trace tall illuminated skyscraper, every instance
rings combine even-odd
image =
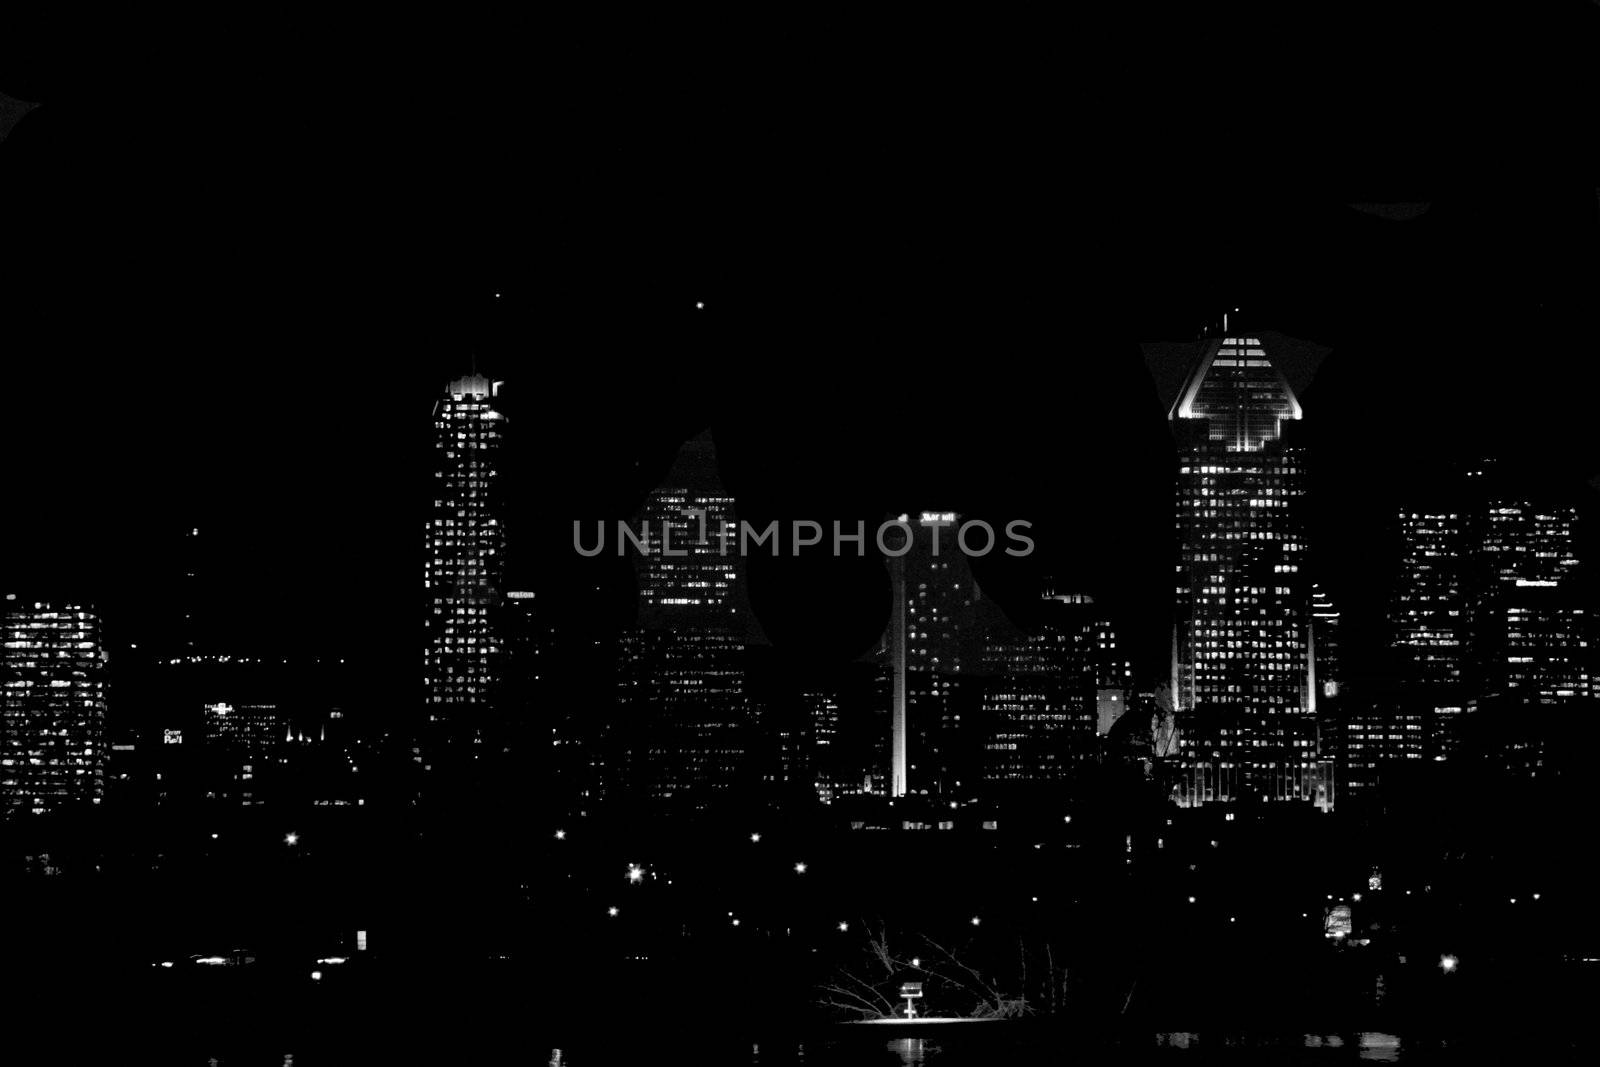
[[[107,747],[105,726],[107,653],[99,614],[86,604],[22,600],[10,594],[3,603],[0,656],[0,802],[6,816],[50,813],[99,803],[104,794]]]
[[[500,457],[506,420],[495,404],[501,384],[476,374],[451,381],[433,411],[435,467],[431,514],[426,525],[424,579],[427,600],[424,683],[428,722],[469,741],[479,736],[488,710],[499,689],[503,664],[503,644],[498,623],[505,558],[505,534],[501,512]]]
[[[969,769],[963,769],[962,721],[956,692],[963,667],[964,646],[975,637],[975,607],[980,595],[956,536],[960,520],[954,512],[924,512],[899,517],[903,529],[911,531],[909,546],[889,533],[887,543],[902,554],[889,556],[893,601],[885,644],[893,674],[890,795],[951,792],[962,788],[963,775],[977,771],[976,749]]]
[[[1305,490],[1304,455],[1291,427],[1303,416],[1299,402],[1258,338],[1225,330],[1210,339],[1170,413],[1179,455],[1176,527],[1180,546],[1175,585],[1177,612],[1173,661],[1174,704],[1183,719],[1184,779],[1177,788],[1179,803],[1189,805],[1240,800],[1309,801],[1327,809],[1333,802],[1330,768],[1320,756],[1312,662],[1310,592],[1302,507]]]

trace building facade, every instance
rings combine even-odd
[[[506,543],[502,504],[501,459],[506,419],[496,405],[501,383],[476,375],[451,381],[435,405],[433,415],[435,466],[430,514],[425,529],[424,580],[426,603],[423,683],[428,734],[457,743],[476,744],[481,740],[501,687],[505,659],[500,622]]]
[[[1321,751],[1313,679],[1313,641],[1303,503],[1306,489],[1304,449],[1295,440],[1294,424],[1303,416],[1299,402],[1257,337],[1227,331],[1209,341],[1171,411],[1170,420],[1178,446],[1176,608],[1172,677],[1175,707],[1182,719],[1183,775],[1175,790],[1180,805],[1246,800],[1311,802],[1327,810],[1333,803],[1332,767]]]
[[[11,595],[3,603],[0,650],[0,800],[8,817],[47,814],[99,804],[104,795],[106,766],[107,653],[100,614],[87,604],[23,600]]]

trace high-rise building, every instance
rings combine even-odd
[[[1086,594],[1060,594],[1046,587],[1038,627],[1028,634],[992,636],[985,645],[981,666],[983,681],[983,778],[986,792],[992,794],[1070,780],[1100,751],[1098,742],[1125,713],[1130,696],[1131,668],[1118,647],[1114,628]]]
[[[1333,804],[1331,768],[1320,752],[1312,668],[1310,592],[1302,503],[1305,492],[1304,454],[1292,427],[1303,415],[1298,400],[1257,337],[1226,331],[1210,339],[1169,414],[1179,451],[1176,529],[1180,546],[1175,585],[1177,611],[1173,663],[1174,704],[1183,719],[1184,775],[1177,788],[1178,801],[1186,806],[1245,799],[1312,802],[1325,809]]]
[[[1369,761],[1379,768],[1407,760],[1446,759],[1455,743],[1459,718],[1467,706],[1471,683],[1469,658],[1472,644],[1474,599],[1472,503],[1457,490],[1447,487],[1444,498],[1427,507],[1404,507],[1399,511],[1400,569],[1389,607],[1390,647],[1398,669],[1394,698],[1367,719]]]
[[[1474,731],[1500,769],[1533,778],[1549,774],[1571,746],[1563,741],[1596,694],[1592,617],[1578,584],[1577,507],[1570,494],[1526,471],[1500,470],[1488,462],[1474,474],[1482,488],[1478,548],[1478,588],[1473,614],[1473,670],[1476,692],[1467,712],[1479,720]]]
[[[476,374],[451,381],[433,409],[435,467],[431,511],[425,530],[424,580],[426,612],[424,688],[429,735],[473,745],[481,740],[502,681],[504,653],[500,622],[506,541],[503,522],[500,462],[506,419],[496,405],[501,384]]]
[[[104,795],[107,746],[105,727],[107,653],[100,615],[93,607],[79,603],[24,600],[12,594],[3,603],[0,656],[0,801],[7,816],[50,813],[99,803]]]
[[[915,516],[900,515],[901,540],[887,534],[889,561],[893,600],[885,645],[893,674],[891,796],[959,792],[977,772],[977,739],[970,737],[963,719],[959,685],[968,648],[977,638],[975,608],[981,596],[958,542],[959,517],[953,512],[922,511]]]
[[[648,495],[633,534],[640,588],[639,625],[623,634],[619,642],[617,706],[604,731],[599,754],[602,792],[608,800],[645,801],[676,812],[702,812],[743,779],[753,724],[744,663],[750,630],[743,614],[734,501],[722,488],[709,431],[685,443],[662,485]]]

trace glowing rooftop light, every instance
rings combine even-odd
[[[1450,973],[1454,971],[1458,964],[1458,960],[1456,956],[1446,954],[1441,956],[1439,963],[1440,969],[1446,973]]]
[[[849,925],[847,921],[840,921],[837,925],[837,930],[842,933],[848,931]]]
[[[753,832],[750,836],[750,841],[753,843],[759,843],[762,835],[758,832]]]
[[[554,836],[557,841],[564,841],[566,838],[566,830],[556,830]]]
[[[616,906],[611,906],[606,910],[609,917],[617,917],[620,909]]]
[[[637,865],[629,865],[627,872],[627,878],[630,883],[638,883],[642,880],[644,873],[643,869]]]
[[[299,840],[299,834],[292,832],[287,834],[284,839],[284,844],[292,846],[297,845]]]
[[[980,925],[981,921],[980,916],[973,916],[970,920],[971,925],[976,926]]]
[[[794,866],[795,873],[800,874],[805,874],[808,868],[807,863],[801,862],[797,862]]]

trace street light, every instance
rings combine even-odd
[[[559,841],[564,841],[566,838],[566,831],[563,829],[558,829],[554,834],[555,839]]]
[[[805,862],[797,862],[794,866],[795,873],[803,875],[807,871],[808,867]]]
[[[847,932],[849,928],[849,925],[847,921],[840,921],[837,925],[837,930],[842,933]]]
[[[626,877],[629,882],[636,884],[642,881],[644,873],[643,869],[635,864],[631,864],[628,868]]]
[[[753,843],[759,843],[761,840],[761,834],[758,832],[753,832],[750,836],[750,841]]]
[[[292,832],[285,835],[284,842],[286,845],[293,846],[297,845],[299,840],[299,834]]]
[[[611,906],[606,910],[609,917],[617,917],[620,909],[616,906]]]
[[[1441,956],[1439,963],[1440,969],[1446,973],[1452,973],[1456,968],[1458,964],[1458,958],[1452,955],[1447,954]]]

